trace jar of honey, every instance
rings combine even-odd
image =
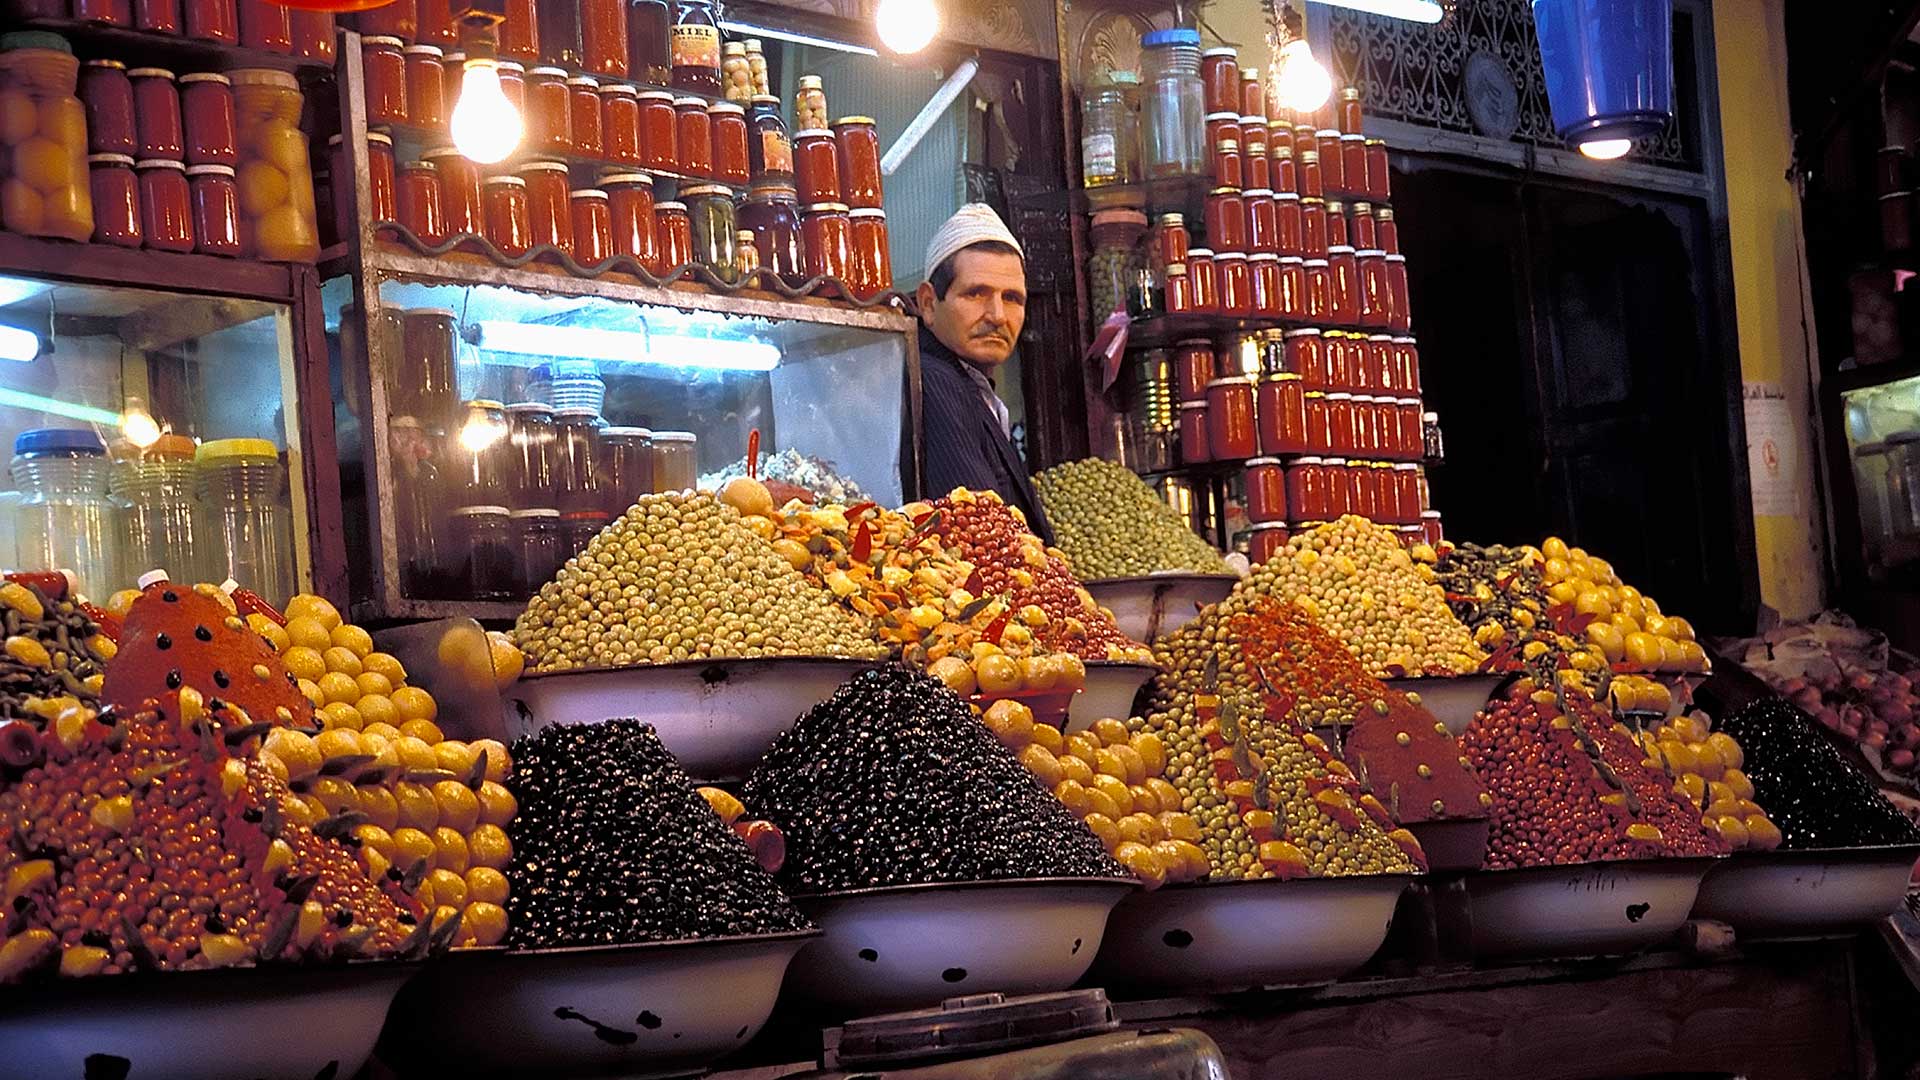
[[[639,115],[638,120],[641,161],[647,168],[670,172],[680,169],[676,107],[673,94],[666,91],[647,91],[638,96]]]
[[[1255,396],[1251,379],[1241,376],[1214,379],[1208,386],[1206,406],[1209,453],[1211,460],[1231,461],[1252,458],[1257,450],[1257,430],[1255,414]]]
[[[837,149],[833,134],[830,129],[805,129],[794,135],[794,170],[800,199],[807,204],[840,202],[841,186],[838,174]]]
[[[607,193],[612,253],[631,257],[650,273],[658,275],[661,271],[656,252],[654,232],[655,202],[652,178],[645,173],[630,172],[605,174],[599,182],[599,188]]]
[[[139,187],[133,169],[133,158],[122,154],[95,154],[88,157],[94,223],[93,242],[131,248],[138,248],[142,243]]]
[[[893,284],[890,257],[889,239],[885,211],[877,208],[855,208],[850,211],[851,251],[850,273],[856,298],[867,300],[891,288]]]
[[[789,287],[796,288],[804,284],[808,277],[804,253],[797,197],[793,187],[776,184],[763,184],[753,188],[738,211],[737,223],[752,234],[760,266],[773,272]]]
[[[877,209],[883,206],[880,152],[874,118],[866,116],[850,116],[837,119],[831,127],[836,149],[836,172],[844,202],[854,209]]]
[[[572,239],[572,254],[576,263],[583,268],[592,269],[607,261],[613,255],[613,230],[608,192],[597,189],[579,189],[570,192]]]
[[[646,139],[653,129],[652,123],[646,123],[649,103],[640,101],[634,87],[620,83],[607,83],[597,87],[602,106],[601,130],[605,159],[617,165],[635,166],[643,164],[654,165],[655,156]],[[673,127],[670,95],[648,93],[647,98],[666,97],[666,144],[669,159],[664,167],[672,168]]]
[[[1179,404],[1178,421],[1180,459],[1183,464],[1201,464],[1213,460],[1208,420],[1208,404],[1204,401]]]
[[[699,177],[712,177],[714,168],[711,124],[706,101],[701,98],[688,96],[675,99],[676,135],[678,150],[677,170],[684,175]]]
[[[425,44],[407,46],[404,51],[409,121],[414,125],[437,129],[448,124],[449,114],[445,96],[444,53],[439,46]]]
[[[87,149],[92,154],[132,156],[140,150],[135,131],[135,106],[133,90],[124,62],[108,59],[87,60],[80,69],[78,92],[86,116]]]
[[[422,156],[423,160],[434,165],[445,237],[465,234],[482,235],[486,232],[482,175],[479,166],[450,146],[438,146],[426,150]]]
[[[719,180],[734,184],[745,185],[750,178],[749,135],[744,106],[732,101],[719,101],[707,106],[710,135],[712,175]]]
[[[656,202],[654,228],[655,247],[662,274],[668,274],[693,262],[693,243],[691,223],[686,204],[676,201]]]
[[[1249,521],[1256,523],[1285,522],[1288,518],[1286,483],[1285,473],[1280,458],[1268,456],[1247,459],[1244,471],[1245,505]]]
[[[550,246],[568,254],[572,252],[572,216],[569,204],[569,179],[567,163],[550,160],[533,160],[521,165],[516,174],[524,181],[528,205],[531,247]]]
[[[808,278],[826,277],[843,284],[849,280],[851,259],[851,227],[848,207],[843,203],[820,203],[806,206],[801,215],[802,246]]]
[[[578,76],[565,79],[569,102],[568,130],[574,154],[588,158],[600,158],[603,154],[601,102],[598,91],[600,83],[590,76]]]
[[[137,162],[135,167],[139,186],[145,248],[156,250],[178,252],[192,251],[194,244],[191,198],[183,163],[170,159],[150,159]]]
[[[782,183],[790,185],[794,182],[793,149],[787,126],[781,114],[780,99],[774,94],[757,94],[753,96],[751,113],[748,118],[750,129],[748,141],[750,172],[753,183]]]
[[[378,35],[362,38],[363,85],[367,120],[370,124],[405,124],[409,121],[407,72],[402,40],[395,36]],[[403,6],[396,1],[390,7]]]
[[[490,176],[485,183],[486,238],[506,257],[515,258],[524,255],[532,245],[532,227],[526,182],[520,176]]]

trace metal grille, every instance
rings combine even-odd
[[[1368,15],[1344,9],[1329,9],[1327,14],[1336,84],[1361,87],[1369,114],[1428,127],[1557,148],[1564,147],[1553,126],[1529,0],[1462,0],[1440,25],[1428,25]],[[1698,170],[1676,125],[1670,123],[1663,133],[1638,142],[1631,157],[1645,163]],[[1676,52],[1692,41],[1691,25],[1676,26]]]

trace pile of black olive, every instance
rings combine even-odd
[[[808,925],[745,846],[710,808],[648,723],[626,719],[594,724],[548,726],[515,742],[511,752],[515,765],[509,785],[520,806],[509,831],[516,855],[510,871],[510,945],[517,947],[597,945],[760,934],[804,929]]]
[[[780,880],[794,894],[923,883],[1089,876],[1128,878],[1128,872],[1107,854],[1100,840],[1040,784],[990,733],[962,698],[937,680],[896,666],[866,671],[849,680],[781,735],[748,779],[741,794],[751,816],[772,820],[785,834],[787,856]]]
[[[1876,789],[1870,779],[1846,761],[1807,714],[1783,698],[1775,697],[1757,701],[1719,722],[1719,728],[1736,739],[1744,752],[1744,770],[1754,786],[1754,799],[1783,833],[1782,849],[1813,849],[1870,846],[1920,842],[1920,830]]]

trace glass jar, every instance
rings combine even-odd
[[[1391,197],[1390,162],[1387,145],[1383,139],[1369,139],[1365,141],[1366,175],[1365,192],[1371,199],[1383,201]]]
[[[1225,315],[1243,317],[1252,313],[1252,284],[1249,264],[1245,254],[1238,252],[1222,252],[1216,258],[1215,270],[1218,278],[1219,311]]]
[[[188,37],[228,44],[237,44],[239,40],[238,14],[236,0],[183,0],[183,23]]]
[[[1323,391],[1329,389],[1329,371],[1325,356],[1325,344],[1323,332],[1315,327],[1297,327],[1284,332],[1285,365],[1283,370],[1302,375],[1305,389]]]
[[[721,70],[722,51],[720,30],[713,0],[675,0],[673,19],[669,37],[670,67],[669,86],[680,91],[717,97],[722,93]]]
[[[584,48],[581,3],[564,0],[535,0],[532,5],[536,34],[538,63],[572,69],[584,68]],[[534,64],[536,60],[531,57],[519,61],[524,64]]]
[[[1290,524],[1286,522],[1270,522],[1251,525],[1248,531],[1248,560],[1255,565],[1261,564],[1286,547],[1292,535]]]
[[[1303,392],[1303,407],[1308,453],[1324,454],[1333,452],[1330,407],[1327,397],[1328,391],[1309,389]]]
[[[607,193],[612,254],[630,256],[649,272],[657,274],[661,272],[656,256],[654,236],[654,195],[652,178],[645,173],[614,173],[603,176],[599,183],[600,188]]]
[[[376,36],[391,36],[403,44],[413,41],[418,34],[417,9],[415,3],[399,1],[361,10],[355,13],[355,27],[363,37]]]
[[[1271,168],[1266,144],[1267,129],[1262,118],[1250,115],[1240,117],[1242,130],[1241,149],[1246,188],[1251,189],[1271,190]]]
[[[691,221],[687,206],[680,201],[660,201],[655,204],[654,219],[654,238],[656,257],[660,267],[659,273],[665,275],[694,261],[694,252]]]
[[[1208,112],[1230,111],[1239,114],[1242,97],[1236,48],[1228,47],[1214,47],[1200,53],[1200,77],[1204,90],[1204,104]]]
[[[442,571],[462,596],[476,600],[505,599],[515,595],[518,542],[511,528],[508,509],[500,504],[461,505],[450,512],[448,521],[449,543],[445,549],[448,560]]]
[[[804,265],[809,278],[827,277],[843,284],[848,278],[851,259],[851,227],[846,204],[829,202],[809,205],[804,208],[801,218]]]
[[[133,170],[134,160],[130,156],[119,154],[96,154],[89,156],[90,190],[95,222],[92,242],[132,248],[141,246],[143,239],[140,209],[139,187]]]
[[[630,72],[630,48],[628,36],[628,16],[626,0],[578,0],[582,45],[581,67],[590,74],[626,79]]]
[[[597,91],[601,104],[601,130],[605,159],[616,164],[634,166],[650,160],[651,155],[644,150],[646,136],[643,132],[643,121],[646,110],[633,87],[618,83],[599,85]],[[671,146],[671,122],[667,126]]]
[[[781,114],[780,98],[770,94],[756,94],[752,100],[752,108],[748,117],[749,131],[748,145],[750,178],[753,184],[775,183],[792,184],[794,180],[793,149],[786,124]]]
[[[560,516],[561,546],[563,555],[569,558],[578,555],[609,522],[609,517],[603,510],[591,510],[562,512]]]
[[[1281,288],[1280,270],[1278,256],[1271,253],[1258,253],[1247,258],[1251,284],[1250,301],[1251,313],[1258,316],[1271,318],[1280,316]]]
[[[1206,402],[1180,403],[1178,421],[1180,460],[1183,464],[1201,464],[1213,460],[1210,444],[1209,428],[1207,415],[1208,407]]]
[[[181,33],[182,25],[180,0],[134,0],[131,11],[133,26],[137,29],[155,33],[172,35]]]
[[[737,229],[735,236],[736,263],[738,268],[740,280],[744,282],[752,282],[760,267],[758,252],[755,242],[754,233],[749,229]]]
[[[365,158],[369,193],[368,218],[375,223],[397,220],[396,175],[391,135],[370,131],[366,135]],[[342,238],[351,235],[355,228],[351,210],[355,204],[354,185],[356,175],[346,157],[343,136],[337,134],[329,138],[329,179],[336,229]]]
[[[415,44],[428,44],[445,49],[459,44],[458,14],[467,6],[460,0],[415,0],[416,25]],[[404,4],[408,0],[395,0]]]
[[[1252,253],[1269,253],[1277,255],[1280,251],[1278,231],[1277,204],[1271,192],[1259,189],[1250,189],[1243,193],[1243,201],[1246,211],[1246,226],[1247,250]]]
[[[1366,351],[1366,365],[1374,374],[1374,383],[1376,387],[1401,393],[1407,389],[1400,381],[1398,371],[1395,365],[1391,338],[1383,333],[1368,336],[1365,343]]]
[[[504,19],[497,26],[497,59],[514,61],[523,65],[538,63],[542,56],[541,25],[539,12],[535,0],[506,0],[503,7]]]
[[[832,128],[836,149],[836,174],[843,198],[829,201],[842,201],[854,209],[881,208],[883,204],[879,145],[874,118],[865,116],[849,116],[835,121]]]
[[[407,92],[407,113],[412,125],[438,129],[447,125],[449,114],[445,94],[444,53],[439,46],[425,44],[406,46],[403,51]]]
[[[1113,312],[1127,310],[1128,296],[1145,264],[1140,242],[1146,233],[1147,219],[1142,211],[1126,208],[1110,208],[1096,211],[1092,216],[1091,235],[1093,250],[1088,262],[1088,290],[1092,314],[1097,322]]]
[[[1180,342],[1174,349],[1173,369],[1178,401],[1184,403],[1205,402],[1207,387],[1215,377],[1214,353],[1205,339],[1193,339]]]
[[[433,147],[423,153],[423,160],[435,165],[440,204],[446,237],[468,234],[482,235],[486,232],[483,179],[479,166],[451,146]]]
[[[556,422],[552,406],[541,402],[517,402],[506,407],[509,451],[505,490],[515,506],[525,508],[557,506],[555,469],[559,454]]]
[[[1212,250],[1205,248],[1189,248],[1185,256],[1186,279],[1189,298],[1188,310],[1203,313],[1219,312],[1220,308],[1220,294],[1219,277]]]
[[[1376,249],[1356,251],[1359,300],[1359,324],[1370,327],[1386,327],[1390,320],[1390,297],[1384,253]]]
[[[665,91],[648,91],[639,94],[637,99],[638,161],[651,169],[673,172],[680,168],[677,117],[673,95]],[[612,134],[608,133],[610,156]]]
[[[693,432],[655,430],[652,435],[654,491],[664,493],[691,490],[697,485],[697,438]]]
[[[1344,177],[1343,160],[1340,148],[1340,133],[1337,129],[1321,128],[1315,132],[1314,149],[1323,193],[1345,191],[1347,187]]]
[[[1308,449],[1305,412],[1304,382],[1300,374],[1282,373],[1270,375],[1259,384],[1257,406],[1260,452],[1268,454],[1300,454]]]
[[[1303,212],[1300,198],[1296,193],[1284,191],[1275,193],[1274,202],[1275,223],[1274,234],[1275,251],[1283,256],[1302,257],[1305,253]]]
[[[194,165],[185,169],[190,194],[195,250],[207,254],[238,258],[243,252],[240,231],[238,199],[233,167],[224,165]]]
[[[1304,256],[1310,259],[1327,257],[1330,244],[1328,226],[1328,216],[1325,201],[1317,198],[1301,198],[1301,249]]]
[[[1168,264],[1164,269],[1164,295],[1166,312],[1170,314],[1193,311],[1193,295],[1187,275],[1187,267],[1183,262]]]
[[[514,458],[510,426],[505,406],[494,399],[472,399],[463,403],[455,425],[448,431],[442,476],[447,486],[447,496],[456,503],[467,504],[482,498],[501,499],[507,495],[507,486],[513,474]]]
[[[1237,150],[1241,135],[1238,113],[1233,111],[1208,112],[1205,118],[1206,132],[1203,144],[1210,149],[1215,148],[1222,141],[1231,142]],[[1216,177],[1216,184],[1227,186],[1225,182],[1217,179],[1218,173],[1217,167],[1213,173]]]
[[[1358,195],[1367,195],[1365,139],[1362,134],[1342,134],[1338,141],[1338,151],[1342,162],[1341,173],[1343,180],[1342,190]]]
[[[1405,255],[1394,254],[1385,256],[1385,272],[1388,291],[1387,311],[1389,328],[1398,333],[1407,333],[1411,325],[1409,286]]]
[[[722,79],[726,100],[744,103],[748,101],[753,91],[752,75],[743,40],[723,44]]]
[[[526,108],[525,79],[525,66],[519,63],[501,60],[496,65],[496,72],[499,79],[502,94],[519,114],[524,116]],[[458,101],[457,95],[453,100]]]
[[[1305,300],[1306,278],[1304,260],[1294,256],[1288,256],[1278,259],[1278,276],[1277,313],[1281,318],[1296,321],[1305,319]]]
[[[1306,319],[1315,322],[1327,322],[1331,315],[1331,282],[1327,259],[1306,259]]]
[[[363,86],[367,123],[372,124],[405,124],[409,121],[407,65],[400,37],[383,35],[362,38]]]
[[[889,237],[885,211],[877,208],[855,208],[849,212],[851,245],[850,280],[856,299],[868,300],[892,287]]]
[[[241,69],[228,72],[233,84],[240,163],[237,175],[245,236],[257,257],[272,261],[313,261],[319,249],[312,174],[305,135],[298,126],[304,100],[292,73],[269,69]]]
[[[1351,246],[1340,245],[1329,248],[1330,297],[1329,320],[1341,326],[1352,326],[1359,324],[1360,306],[1358,271],[1356,255]]]
[[[801,131],[829,129],[828,106],[821,77],[817,75],[801,75],[798,80],[794,98],[793,129],[796,133]]]
[[[737,224],[752,232],[760,266],[773,272],[789,287],[796,288],[805,283],[808,277],[802,239],[799,211],[795,191],[789,186],[755,186],[737,213]]]
[[[132,86],[124,62],[108,59],[87,60],[79,72],[78,95],[83,104],[86,126],[88,152],[95,154],[116,154],[132,156],[139,152],[135,131],[135,104]]]
[[[737,279],[738,272],[735,249],[737,225],[731,191],[723,185],[688,185],[680,193],[685,202],[691,227],[693,261],[705,267],[716,279],[731,284]]]
[[[1375,397],[1365,393],[1351,394],[1349,413],[1351,417],[1353,433],[1348,452],[1363,457],[1374,457],[1380,450],[1380,431],[1376,421]],[[1339,410],[1339,402],[1334,402],[1336,418]]]
[[[389,412],[398,415],[408,415],[424,419],[427,427],[440,428],[453,416],[458,401],[455,365],[457,326],[454,314],[450,309],[413,308],[398,314],[400,348],[405,361],[408,378],[396,381],[389,389]]]
[[[1256,523],[1284,522],[1288,519],[1285,474],[1281,461],[1276,457],[1260,457],[1247,459],[1243,475],[1246,513],[1250,521]]]
[[[516,541],[515,583],[518,592],[524,594],[536,592],[546,583],[555,579],[569,557],[563,550],[559,511],[548,506],[510,511],[509,518]]]
[[[131,0],[73,0],[73,17],[80,21],[115,26],[128,26],[132,23]]]
[[[674,101],[677,154],[676,170],[685,175],[708,178],[713,172],[713,150],[710,118],[707,112],[707,103],[701,98],[688,96],[678,98]]]
[[[1190,234],[1181,213],[1164,213],[1158,219],[1155,230],[1155,241],[1159,262],[1164,265],[1182,262],[1191,246]]]
[[[733,184],[746,185],[750,176],[749,143],[747,122],[743,106],[736,102],[722,101],[707,106],[711,145],[710,153],[712,174],[717,179]]]
[[[1404,462],[1393,466],[1393,480],[1396,496],[1396,503],[1400,509],[1400,521],[1404,524],[1413,524],[1419,521],[1421,506],[1419,487],[1420,478],[1418,465],[1411,462]]]
[[[174,74],[166,69],[151,67],[131,69],[128,74],[134,96],[137,139],[139,159],[164,159],[181,160],[184,155],[184,135],[179,92]]]
[[[436,165],[431,161],[413,161],[400,170],[395,183],[395,202],[399,221],[425,245],[440,245],[450,236],[443,206],[440,177]]]
[[[1344,206],[1339,200],[1325,200],[1328,243],[1330,247],[1337,245],[1353,246],[1347,234],[1347,220]]]
[[[629,57],[629,76],[637,81],[660,86],[668,85],[671,78],[671,54],[669,42],[673,20],[669,0],[631,0],[627,9]]]
[[[514,259],[525,254],[533,244],[529,200],[525,181],[519,176],[493,176],[487,178],[485,184],[486,238],[504,255]]]
[[[1325,457],[1319,471],[1325,482],[1326,509],[1330,518],[1337,518],[1353,512],[1356,500],[1350,482],[1347,459],[1336,456]]]
[[[1388,255],[1401,254],[1395,217],[1392,208],[1383,206],[1375,209],[1375,220],[1377,235],[1377,245]]]
[[[124,521],[122,579],[154,569],[165,570],[174,581],[198,581],[207,579],[200,565],[206,538],[201,525],[202,513],[196,492],[194,459],[197,448],[191,437],[167,433],[143,449],[122,441],[112,449],[109,493]]]
[[[607,261],[613,254],[612,222],[607,192],[595,189],[579,189],[569,193],[572,245],[571,253],[577,265],[585,269],[592,269]]]
[[[1278,193],[1291,193],[1298,196],[1297,171],[1291,146],[1286,144],[1270,147],[1269,155],[1271,187]],[[1275,129],[1270,129],[1270,139],[1274,137],[1273,133]]]
[[[185,159],[189,165],[213,164],[233,166],[238,162],[237,137],[231,82],[226,75],[210,72],[197,72],[182,76],[178,79]]]
[[[1198,174],[1206,166],[1206,151],[1204,117],[1208,110],[1200,73],[1199,33],[1193,29],[1177,28],[1147,32],[1141,37],[1142,53],[1141,62],[1143,95],[1141,118],[1144,166],[1149,177],[1160,178]]]
[[[1083,183],[1086,188],[1137,183],[1141,178],[1138,120],[1134,105],[1139,91],[1137,75],[1130,71],[1112,71],[1107,78],[1088,91],[1083,99],[1081,144]]]
[[[1210,247],[1219,252],[1245,252],[1247,248],[1247,214],[1244,196],[1240,191],[1229,188],[1216,188],[1208,195],[1204,209],[1206,233]]]
[[[1354,396],[1349,392],[1336,390],[1326,394],[1329,428],[1329,446],[1336,454],[1349,455],[1358,451]]]
[[[1407,395],[1393,400],[1394,424],[1396,434],[1397,458],[1408,461],[1416,461],[1423,456],[1423,416],[1421,399]]]
[[[82,428],[42,428],[22,432],[14,441],[10,473],[21,498],[11,509],[17,547],[16,566],[71,569],[78,576],[77,588],[94,596],[105,596],[127,580],[122,568],[123,515],[108,496],[109,467],[105,447],[93,430]]]
[[[268,0],[239,0],[238,9],[242,44],[247,47],[284,55],[290,54],[292,43],[291,14],[288,8]]]
[[[1324,199],[1325,192],[1323,164],[1316,149],[1304,149],[1297,152],[1297,165],[1296,177],[1298,190],[1303,199]]]
[[[1211,460],[1239,460],[1253,457],[1257,450],[1257,429],[1255,413],[1255,395],[1251,380],[1245,377],[1236,376],[1212,380],[1207,387],[1207,427],[1210,456]]]
[[[569,254],[573,251],[572,217],[569,205],[569,177],[567,164],[559,161],[538,160],[525,163],[516,171],[525,184],[530,232],[530,247],[552,247]]]
[[[207,569],[209,579],[233,578],[263,597],[292,596],[297,590],[286,473],[274,444],[264,439],[236,438],[202,442],[196,453],[198,496],[210,528]]]
[[[191,197],[183,162],[166,159],[139,160],[135,166],[140,192],[141,215],[144,231],[144,247],[155,250],[182,252],[192,251],[194,244]]]
[[[653,464],[652,431],[639,427],[608,427],[601,430],[596,480],[602,508],[613,518],[618,518],[642,496],[653,491]]]
[[[1410,336],[1399,336],[1392,338],[1394,353],[1394,364],[1402,388],[1418,395],[1421,390],[1421,382],[1416,339]]]

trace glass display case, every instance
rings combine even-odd
[[[1845,422],[1845,432],[1857,501],[1862,552],[1869,578],[1876,582],[1920,583],[1920,374],[1840,393]]]
[[[277,604],[312,581],[307,520],[296,376],[293,309],[287,303],[8,275],[0,276],[0,438],[12,456],[0,485],[0,566],[72,568],[84,592],[101,599],[151,569],[165,569],[174,580],[218,582],[230,577]]]
[[[643,493],[712,488],[743,472],[750,439],[758,431],[761,479],[784,481],[827,500],[897,505],[916,494],[918,465],[911,460],[918,395],[914,321],[897,312],[626,283],[379,251],[370,255],[358,291],[349,277],[333,280],[322,290],[339,393],[335,415],[355,609],[366,619],[441,617],[511,618],[554,570]]]

